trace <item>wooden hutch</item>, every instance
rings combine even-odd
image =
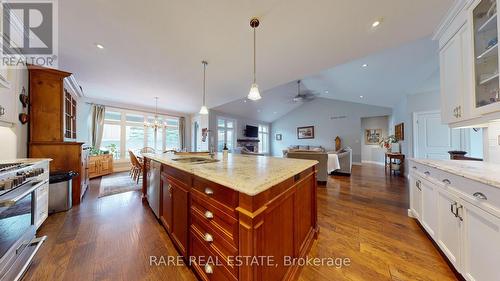
[[[29,126],[29,142],[28,149],[30,158],[53,158],[50,167],[50,172],[65,171],[75,171],[79,175],[72,180],[72,200],[74,205],[79,204],[89,184],[88,171],[88,157],[89,149],[81,142],[77,142],[76,120],[77,98],[74,87],[75,82],[71,82],[71,73],[37,66],[29,65],[29,94],[30,100],[29,113],[30,117]]]

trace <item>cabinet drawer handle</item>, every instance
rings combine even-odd
[[[463,217],[460,215],[459,210],[463,209],[463,206],[461,205],[458,207],[457,208],[456,212],[458,219],[459,217],[460,221],[463,221]]]
[[[481,200],[487,200],[487,198],[484,194],[480,192],[477,192],[473,194],[474,197]]]
[[[455,217],[458,217],[458,215],[457,202],[453,202],[455,203],[452,203],[450,209],[452,213],[452,215],[453,213]]]
[[[447,179],[443,179],[442,182],[448,185],[451,185],[451,181]]]
[[[205,217],[205,218],[209,219],[213,219],[213,213],[209,211],[206,211],[204,215]]]
[[[207,242],[213,242],[213,236],[211,234],[207,233],[204,235],[204,240]]]
[[[169,197],[172,197],[172,187],[169,183],[167,188],[168,188]]]
[[[417,189],[421,191],[421,186],[420,188],[421,184],[421,182],[422,181],[418,180],[417,179],[416,184]]]
[[[214,193],[214,191],[210,188],[206,187],[204,191],[205,194],[208,195],[213,195]]]
[[[427,171],[423,173],[427,176],[430,176],[430,172],[428,171]]]
[[[206,266],[205,264],[204,270],[206,274],[213,274],[213,269],[211,265],[207,264]]]
[[[417,169],[417,167],[415,166],[411,167],[414,169]]]

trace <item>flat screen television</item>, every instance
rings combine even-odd
[[[258,127],[254,126],[247,125],[245,131],[245,136],[248,137],[258,137]]]

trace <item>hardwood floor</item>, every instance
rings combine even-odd
[[[350,265],[340,268],[323,266],[317,267],[308,266],[303,269],[299,280],[453,280],[457,278],[439,253],[414,220],[407,217],[408,201],[407,183],[403,177],[386,177],[382,166],[355,166],[351,177],[330,177],[326,186],[318,189],[318,213],[321,230],[319,237],[308,256],[324,258],[350,258]],[[147,205],[143,204],[139,192],[130,192],[101,198],[97,198],[100,180],[91,180],[91,187],[83,203],[68,212],[50,216],[37,234],[49,237],[25,277],[26,281],[55,280],[197,280],[187,267],[161,266],[149,266],[149,255],[178,256],[173,245]]]

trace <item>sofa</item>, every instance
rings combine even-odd
[[[282,151],[283,153],[283,157],[287,157],[287,154],[290,152],[320,152],[324,153],[327,151],[322,146],[318,146],[300,145],[291,145],[286,149]]]
[[[328,154],[325,152],[302,151],[289,151],[286,153],[286,157],[289,158],[301,159],[314,160],[318,161],[319,163],[317,166],[317,181],[323,184],[326,184],[328,176],[327,168],[328,160]]]

